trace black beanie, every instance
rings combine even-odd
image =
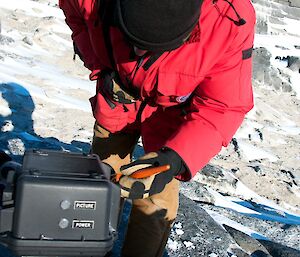
[[[203,0],[116,0],[117,4],[116,8],[118,24],[123,32],[124,32],[130,43],[141,49],[157,52],[169,51],[178,48],[188,36],[198,21],[200,13],[200,8]]]

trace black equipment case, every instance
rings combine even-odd
[[[110,181],[110,171],[101,163],[96,155],[85,155],[65,152],[32,150],[25,152],[22,169],[16,176],[12,192],[4,191],[2,198],[2,208],[0,212],[0,242],[13,251],[16,255],[43,256],[103,256],[112,249],[117,233],[118,222],[120,215],[120,188]]]

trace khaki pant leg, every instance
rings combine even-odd
[[[125,133],[121,132],[117,133],[110,133],[109,131],[95,123],[94,128],[94,134],[92,144],[92,153],[97,154],[102,161],[110,165],[115,171],[115,172],[119,172],[121,166],[127,164],[131,161],[133,151],[139,137],[139,133]]]
[[[168,238],[172,224],[176,217],[179,203],[179,180],[174,179],[169,183],[168,183],[162,192],[145,199],[134,200],[133,202],[131,214],[129,220],[127,232],[122,253],[122,257],[162,257]]]

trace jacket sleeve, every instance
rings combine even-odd
[[[253,13],[252,19],[248,18],[248,24],[241,28],[234,38],[227,50],[223,53],[221,58],[215,63],[211,69],[207,70],[196,88],[193,92],[189,104],[186,109],[187,113],[184,121],[174,135],[166,141],[166,146],[176,151],[182,158],[188,167],[190,171],[183,174],[178,178],[185,181],[190,179],[214,157],[221,150],[222,146],[227,146],[235,133],[241,124],[246,114],[253,106],[253,98],[251,78],[252,76],[252,59],[251,54],[253,45],[255,18]]]
[[[80,0],[59,0],[59,6],[63,11],[65,15],[66,19],[65,20],[67,24],[70,28],[72,32],[72,39],[76,47],[80,54],[85,66],[91,71],[90,78],[91,80],[95,80],[103,67],[100,61],[97,57],[93,49],[90,38],[87,25],[81,10],[80,5],[83,5],[84,1]]]
[[[247,111],[242,109],[230,110],[225,108],[211,107],[212,102],[207,101],[199,96],[194,96],[191,106],[194,110],[185,117],[186,121],[182,123],[175,136],[168,140],[165,145],[178,153],[181,157],[189,169],[189,171],[179,177],[180,180],[188,181],[216,155],[221,150],[222,146],[227,146],[234,134],[241,124]]]

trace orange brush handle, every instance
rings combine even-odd
[[[116,172],[114,180],[117,182],[119,182],[120,178],[124,175],[123,174],[117,173]]]
[[[137,171],[130,175],[131,178],[137,179],[141,179],[149,177],[156,174],[164,172],[170,169],[170,165],[162,165],[164,166],[153,167],[140,170]]]

